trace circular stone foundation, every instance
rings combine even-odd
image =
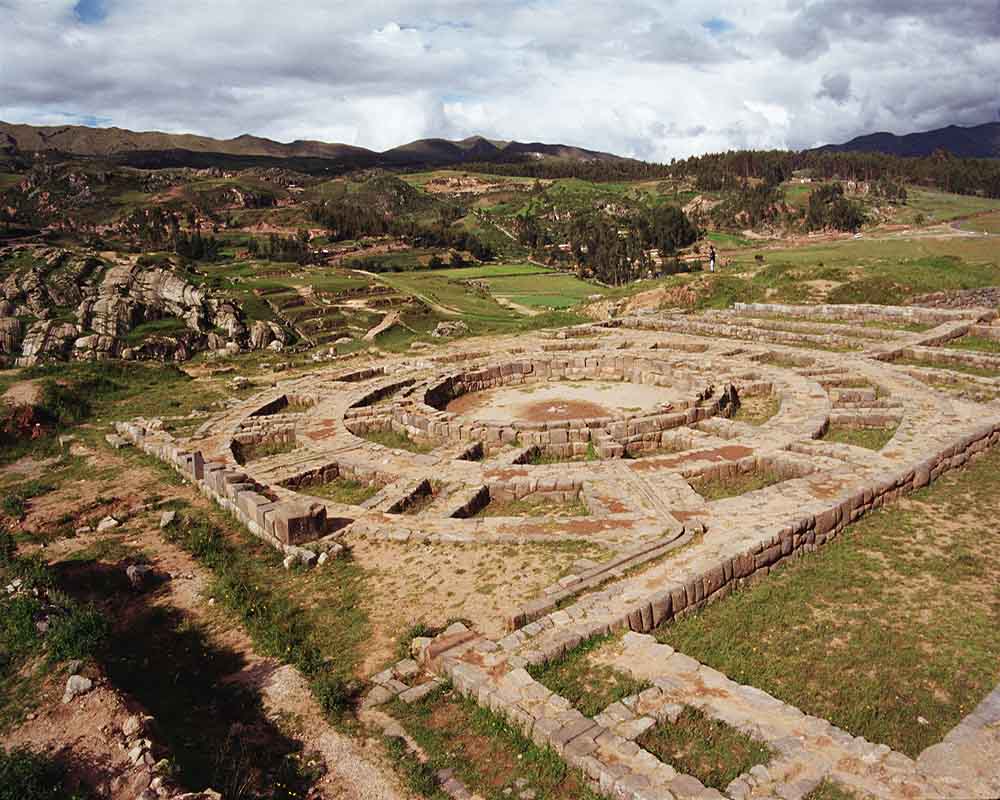
[[[684,397],[679,392],[667,387],[608,381],[584,381],[553,384],[531,384],[503,387],[462,395],[449,403],[446,410],[457,415],[459,421],[470,423],[485,419],[502,423],[524,422],[533,423],[626,416],[630,414],[653,413],[668,411],[676,404],[683,403]]]

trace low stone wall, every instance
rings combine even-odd
[[[296,441],[294,427],[276,427],[258,431],[242,432],[233,436],[230,445],[230,450],[236,462],[241,465],[253,460],[253,452],[255,448],[268,445],[294,445]]]
[[[568,477],[560,478],[551,476],[546,478],[517,478],[505,480],[489,480],[486,484],[491,501],[506,502],[528,499],[548,500],[558,502],[572,502],[579,498],[584,481]]]
[[[380,487],[388,486],[396,480],[395,474],[388,471],[379,471],[366,464],[353,463],[350,459],[345,458],[340,460],[331,462],[323,466],[303,472],[281,482],[282,487],[307,493],[308,487],[325,484],[337,479],[343,479],[371,486]]]
[[[279,499],[269,487],[258,484],[241,471],[221,462],[205,461],[201,451],[187,451],[179,447],[169,433],[148,427],[141,421],[116,423],[117,433],[146,453],[160,459],[173,467],[219,505],[230,512],[256,536],[289,556],[310,563],[316,559],[316,553],[302,549],[300,545],[318,540],[328,533],[327,509],[321,504],[308,504],[298,501]]]
[[[384,408],[365,405],[385,389],[376,390],[354,405],[345,418],[352,433],[364,437],[367,433],[391,429],[422,443],[437,444],[444,442],[482,442],[487,445],[512,444],[539,448],[548,455],[566,459],[588,455],[593,447],[600,458],[617,458],[627,453],[633,455],[662,448],[664,432],[700,421],[727,411],[735,396],[729,386],[715,399],[700,400],[696,397],[677,403],[670,409],[639,415],[535,423],[520,421],[504,422],[481,420],[472,423],[461,421],[459,415],[444,410],[451,401],[464,394],[531,382],[566,379],[587,380],[618,380],[650,385],[667,385],[671,379],[666,373],[671,367],[662,362],[617,355],[595,357],[523,360],[447,376],[429,385],[422,398],[404,399]],[[710,393],[707,386],[702,395]]]
[[[964,320],[987,321],[997,317],[996,312],[988,308],[953,309],[912,306],[887,306],[867,304],[831,304],[811,306],[764,303],[737,303],[733,307],[735,312],[753,316],[774,315],[821,319],[848,319],[866,321],[881,321],[937,325],[943,323]]]
[[[589,637],[626,629],[646,634],[666,621],[692,613],[728,594],[737,587],[759,580],[788,560],[812,551],[835,538],[849,525],[871,511],[925,486],[945,472],[964,465],[969,459],[1000,442],[1000,425],[984,426],[914,467],[897,474],[886,474],[866,487],[831,502],[831,506],[818,514],[806,514],[744,551],[723,557],[705,570],[650,589],[648,596],[637,600],[617,618],[594,621],[588,626],[574,625],[573,633],[525,656],[527,663],[539,664],[557,658]],[[574,623],[571,616],[559,617],[566,612],[556,612],[499,641],[502,648],[511,650],[527,646],[532,635],[547,627]]]
[[[970,327],[969,334],[994,341],[1000,341],[1000,326],[988,325],[974,325]]]
[[[701,336],[721,336],[757,343],[766,343],[792,345],[806,345],[819,348],[849,350],[858,348],[858,342],[850,337],[832,333],[828,334],[820,334],[781,330],[760,327],[752,324],[740,324],[736,321],[727,321],[710,322],[694,320],[685,317],[667,318],[656,319],[637,319],[629,320],[629,327],[651,331],[666,331]]]
[[[950,365],[960,365],[989,370],[995,370],[1000,374],[1000,356],[991,354],[962,350],[931,347],[915,346],[903,348],[898,357],[942,365],[945,369]]]

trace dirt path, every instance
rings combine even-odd
[[[376,746],[366,746],[357,740],[335,730],[326,721],[304,678],[295,668],[256,654],[252,642],[242,629],[234,626],[206,600],[205,591],[210,580],[198,563],[183,551],[165,541],[155,527],[147,526],[133,539],[159,568],[187,578],[170,580],[158,602],[178,608],[204,627],[213,643],[237,652],[245,658],[244,667],[230,679],[260,693],[269,716],[275,720],[283,720],[301,742],[305,751],[321,755],[325,763],[326,773],[315,786],[321,797],[331,800],[409,800],[412,796],[400,788],[398,781]]]
[[[383,317],[383,319],[374,327],[367,332],[363,337],[364,341],[374,341],[378,335],[399,323],[401,317],[398,311],[391,311]]]
[[[323,760],[324,772],[309,797],[327,800],[411,800],[413,796],[402,788],[376,739],[359,740],[331,728],[300,672],[276,660],[259,656],[246,632],[218,608],[207,594],[212,578],[188,553],[167,541],[159,527],[159,511],[152,509],[131,515],[110,537],[141,556],[167,579],[155,591],[137,598],[121,611],[125,614],[156,607],[181,615],[203,631],[209,645],[239,656],[240,668],[224,679],[260,694],[268,720],[302,744],[303,752]],[[12,742],[24,742],[43,749],[72,750],[74,758],[115,765],[116,744],[108,739],[105,753],[93,742],[108,738],[101,729],[120,722],[126,712],[110,699],[96,693],[85,703],[64,708],[57,700],[61,686],[53,685],[36,719],[18,728]],[[163,485],[158,475],[102,450],[98,457],[102,467],[115,466],[114,476],[77,481],[36,500],[27,520],[32,529],[43,530],[59,515],[93,505],[93,497],[109,497],[96,514],[114,512],[124,517]],[[44,549],[31,547],[52,563],[65,561],[73,554],[108,540],[109,534],[92,532],[50,542]],[[209,502],[187,486],[172,487],[170,495],[202,509]],[[122,566],[113,555],[104,566],[114,572]],[[72,733],[65,722],[72,720]]]
[[[541,310],[528,307],[513,301],[506,297],[493,295],[498,303],[498,304],[525,316],[532,317],[537,316],[543,313]]]
[[[2,402],[12,406],[27,405],[31,405],[37,403],[41,396],[41,382],[34,380],[29,380],[16,382],[2,395]]]

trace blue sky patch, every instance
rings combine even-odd
[[[703,22],[702,25],[705,29],[714,34],[720,34],[732,30],[735,26],[729,21],[718,17],[714,17]]]
[[[81,22],[87,24],[95,24],[104,20],[107,15],[105,4],[105,0],[78,0],[74,7],[74,13]]]

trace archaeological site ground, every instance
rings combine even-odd
[[[952,195],[925,176],[859,177],[849,155],[783,165],[778,179],[712,183],[715,162],[665,168],[597,160],[344,168],[333,177],[304,163],[126,164],[95,155],[9,151],[0,164],[0,393],[0,798],[414,798],[687,800],[997,798],[1000,789],[1000,203],[983,189]]]

